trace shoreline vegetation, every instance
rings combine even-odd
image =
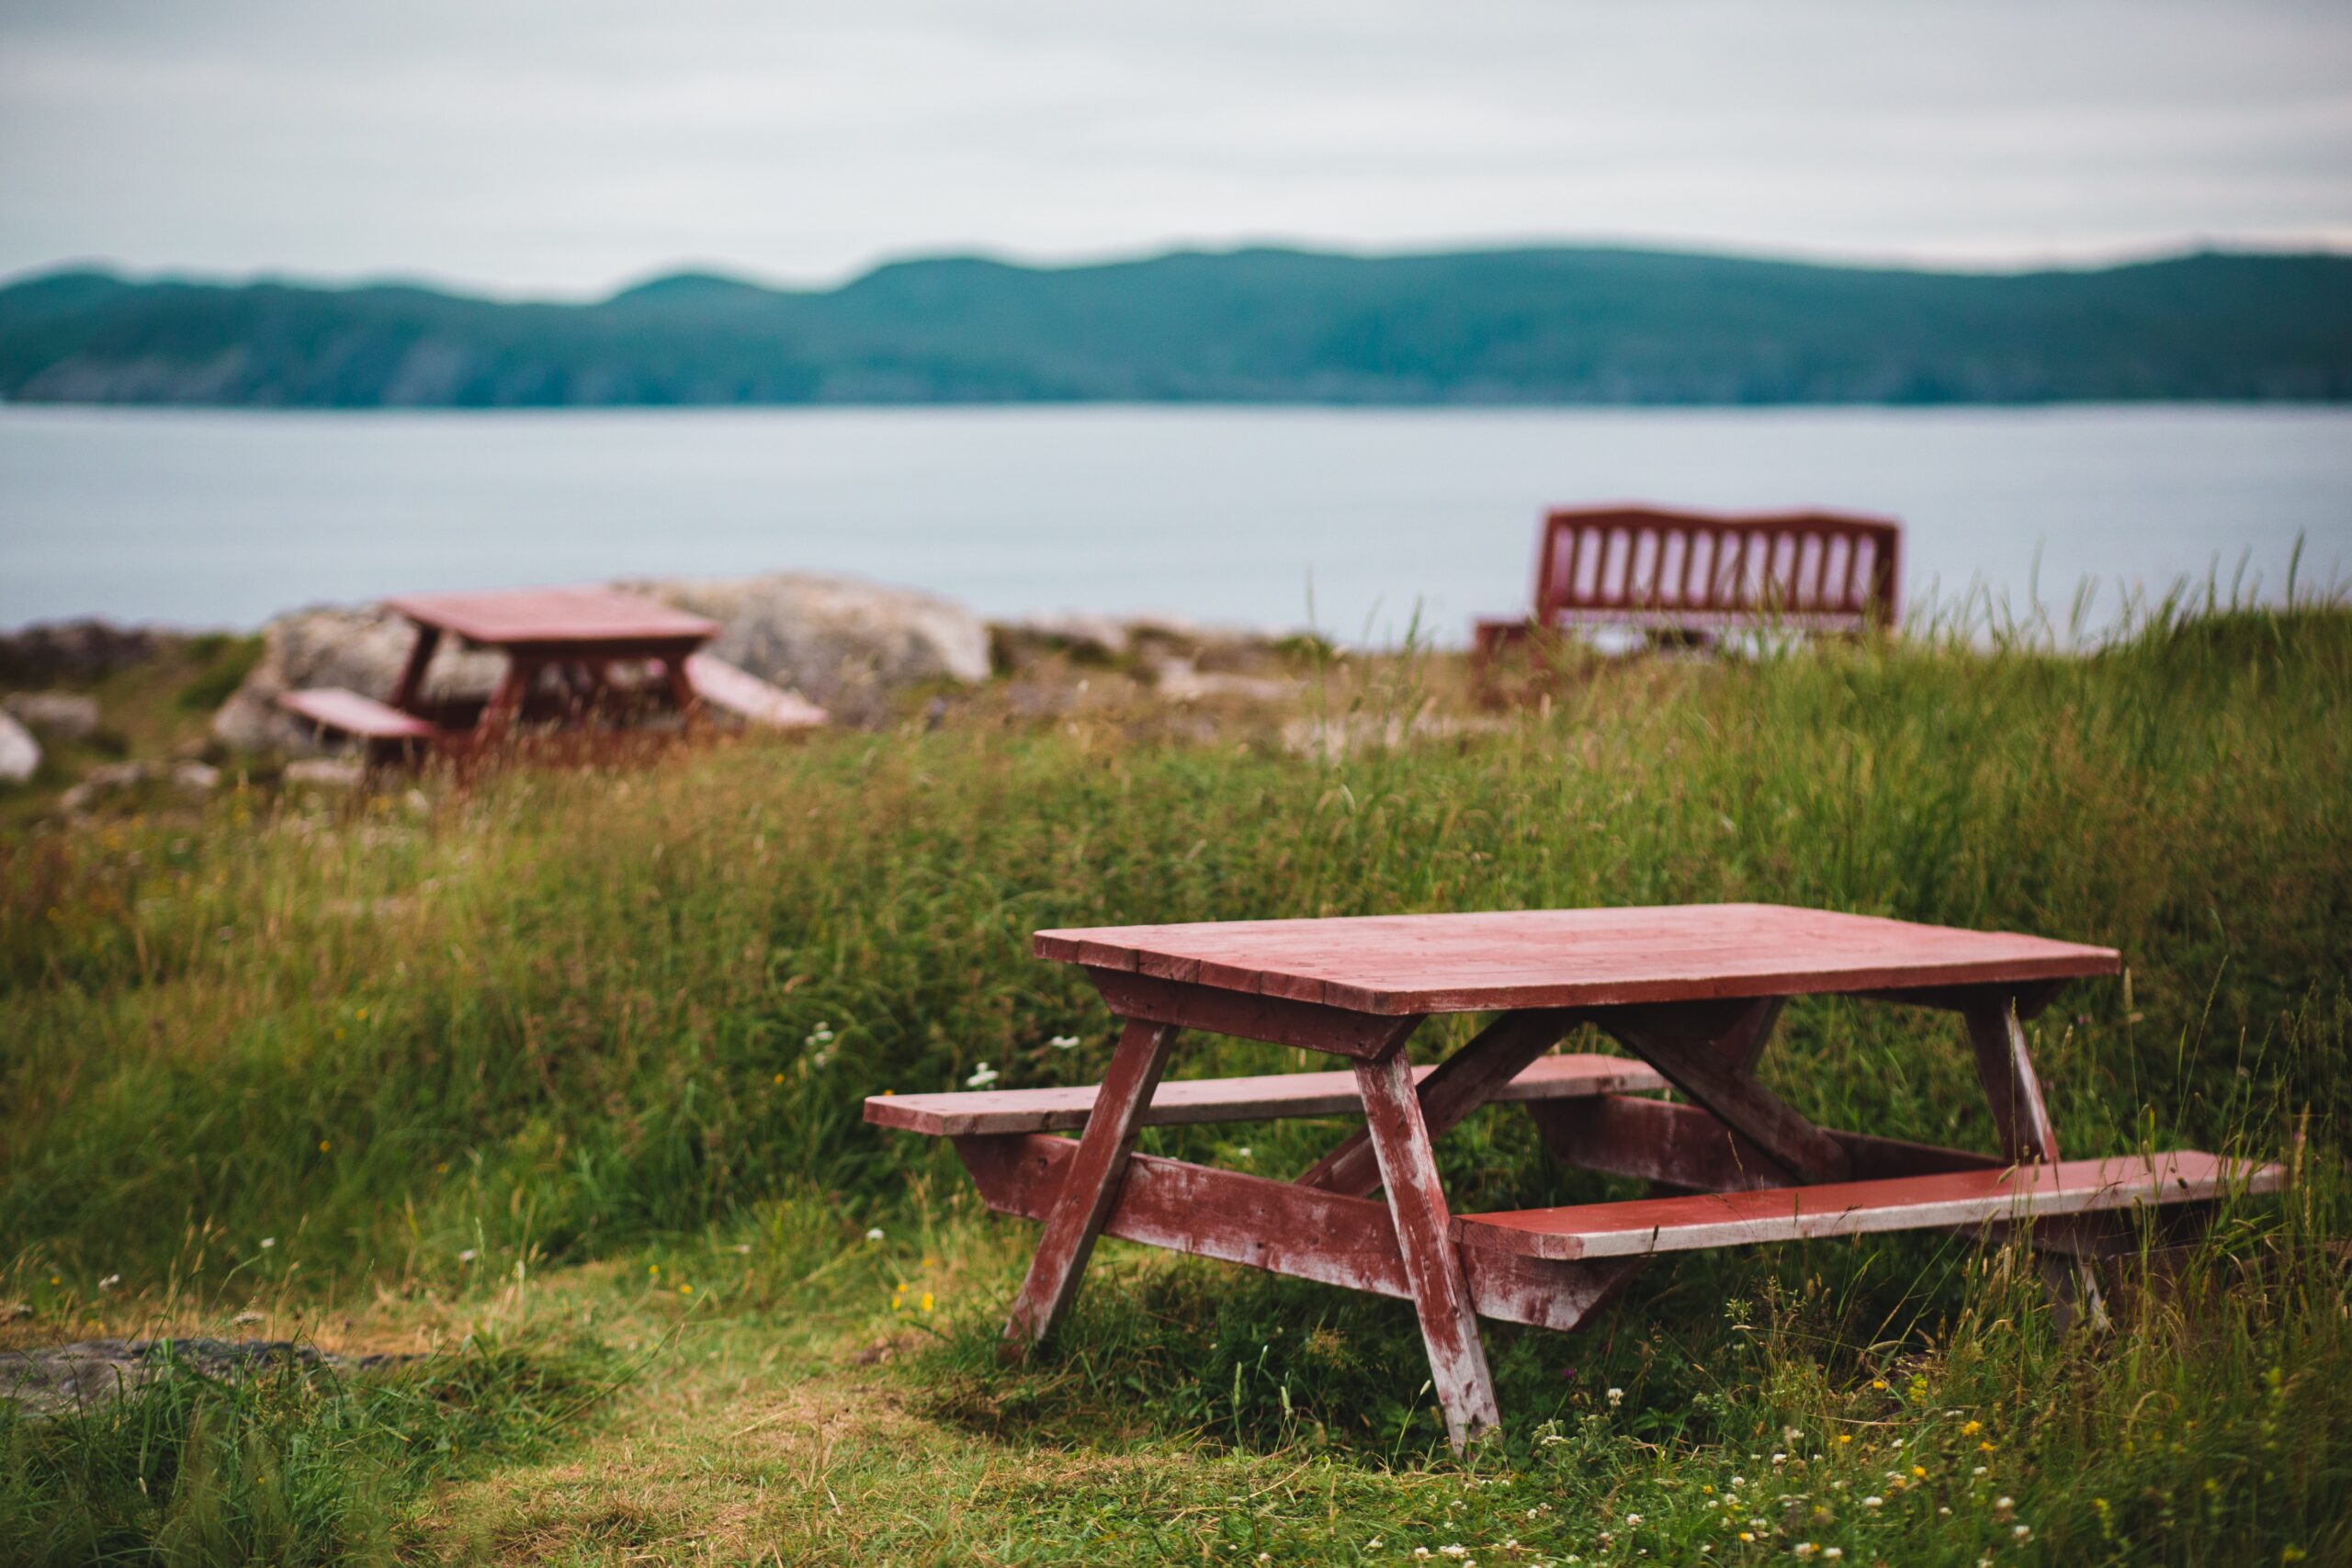
[[[730,738],[625,768],[499,770],[466,787],[431,772],[360,791],[308,786],[255,763],[203,798],[128,791],[69,818],[43,794],[0,799],[0,1350],[108,1338],[292,1339],[372,1367],[263,1360],[243,1374],[165,1366],[142,1387],[61,1416],[0,1405],[0,1558],[11,1562],[1070,1562],[2275,1564],[2352,1556],[2352,612],[2333,593],[2272,609],[2176,597],[2103,645],[2059,654],[2046,626],[1952,623],[1876,642],[1763,648],[1728,658],[1576,654],[1505,711],[1477,708],[1456,655],[1293,646],[1275,686],[1205,685],[1175,701],[1113,657],[1045,645],[971,687],[909,687],[859,728],[795,740]],[[1582,1334],[1492,1333],[1508,1436],[1463,1464],[1446,1452],[1409,1307],[1106,1242],[1055,1351],[1002,1370],[991,1347],[1035,1230],[982,1213],[950,1154],[863,1124],[866,1093],[1092,1081],[1110,1051],[1109,1023],[1080,979],[1027,956],[1033,929],[1133,921],[1716,900],[1793,903],[2109,942],[2127,955],[2124,981],[2073,986],[2030,1030],[2069,1156],[2191,1145],[2291,1162],[2289,1193],[2222,1207],[2204,1236],[2120,1263],[2109,1332],[2058,1333],[2024,1252],[1968,1237],[1867,1237],[1671,1259]],[[1775,1091],[1823,1123],[1989,1149],[1990,1122],[1949,1019],[1829,1001],[1792,1008],[1765,1072]],[[237,679],[235,643],[158,653],[89,680],[132,754],[169,755]],[[1488,1112],[1440,1141],[1450,1190],[1485,1209],[1631,1194],[1545,1164],[1526,1119]],[[1287,1177],[1340,1134],[1340,1122],[1150,1130],[1145,1147]],[[1295,1068],[1295,1053],[1225,1041],[1187,1066],[1204,1075]],[[1462,1019],[1425,1033],[1424,1060],[1468,1037]]]
[[[2180,400],[2339,401],[2352,396],[2352,255],[2208,251],[2114,266],[2025,272],[1942,272],[1609,248],[1530,249],[1374,257],[1257,248],[1053,268],[957,255],[888,264],[832,289],[793,289],[707,274],[671,275],[584,303],[504,302],[399,283],[338,288],[280,280],[225,283],[64,270],[0,284],[0,401],[322,408],[1138,402],[1408,406],[1926,404]]]

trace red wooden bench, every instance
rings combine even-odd
[[[283,693],[277,700],[280,707],[323,732],[349,736],[365,742],[370,761],[382,761],[407,754],[412,749],[431,746],[443,732],[428,720],[345,688],[315,688]]]
[[[1557,633],[1579,626],[1614,624],[1704,640],[1732,629],[1778,627],[1815,633],[1851,634],[1893,627],[1898,615],[1901,529],[1894,521],[1820,513],[1730,516],[1637,506],[1550,512],[1542,528],[1532,612],[1523,618],[1477,622],[1474,654],[1481,671],[1504,646],[1536,633]]]
[[[2186,1152],[2065,1162],[2021,1026],[2073,978],[2117,974],[2119,954],[2082,944],[1771,906],[1702,906],[1112,928],[1037,932],[1038,955],[1080,964],[1125,1029],[1102,1087],[878,1096],[865,1104],[873,1123],[951,1139],[991,1209],[1044,1222],[1044,1234],[1004,1332],[1009,1356],[1047,1337],[1066,1312],[1097,1235],[1114,1236],[1413,1302],[1451,1438],[1460,1448],[1499,1422],[1477,1324],[1482,1317],[1568,1330],[1590,1319],[1653,1254],[1901,1229],[2004,1234],[2028,1226],[2063,1316],[2102,1312],[2092,1262],[2131,1240],[2118,1215],[2278,1189],[2280,1168]],[[1820,1128],[1762,1086],[1754,1072],[1787,999],[1835,993],[1954,1012],[1963,1021],[1999,1145],[1992,1155]],[[1430,1141],[1486,1103],[1521,1102],[1562,1163],[1670,1190],[1630,1201],[1487,1213],[1453,1213],[1440,1182]],[[1135,1153],[1141,1127],[1350,1113],[1366,1123],[1291,1181]],[[1160,1082],[1182,1028],[1312,1049],[1352,1062],[1351,1071]],[[1489,1025],[1435,1068],[1408,1066],[1406,1042],[1430,1014],[1496,1012]],[[1591,1025],[1633,1055],[1551,1055],[1570,1032]],[[1689,1104],[1642,1097],[1670,1085]]]

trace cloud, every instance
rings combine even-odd
[[[0,269],[95,255],[145,267],[438,276],[529,291],[590,291],[689,257],[805,281],[835,277],[884,255],[968,248],[1050,259],[1263,239],[1377,248],[1542,238],[1623,238],[1815,254],[1997,261],[2115,253],[2209,237],[2352,239],[2352,7],[2292,0],[1976,0],[1430,4],[1257,0],[815,6],[724,0],[296,5],[278,0],[19,0],[0,21]]]

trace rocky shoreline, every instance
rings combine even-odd
[[[1032,682],[1042,669],[1118,671],[1159,702],[1282,703],[1301,689],[1291,667],[1314,640],[1302,634],[1210,626],[1167,615],[1118,616],[1077,613],[991,621],[957,602],[922,591],[817,574],[781,572],[744,578],[630,580],[613,584],[718,622],[710,652],[764,681],[808,698],[851,727],[878,728],[922,695],[970,691],[1000,679]],[[214,643],[243,649],[198,741],[167,756],[100,761],[85,767],[62,799],[68,811],[85,809],[101,796],[157,785],[200,795],[221,782],[221,769],[245,759],[320,759],[327,750],[276,705],[279,694],[300,687],[340,686],[382,700],[390,696],[413,637],[408,623],[379,605],[320,605],[282,614],[254,635],[198,634],[86,619],[29,626],[0,636],[0,784],[26,784],[42,776],[44,756],[61,748],[78,754],[111,736],[93,685]],[[427,690],[439,700],[487,697],[504,669],[495,652],[449,649],[435,660]]]

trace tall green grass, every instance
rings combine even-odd
[[[326,1299],[372,1284],[457,1286],[496,1260],[576,1261],[763,1225],[852,1250],[868,1223],[956,1225],[961,1177],[940,1148],[864,1126],[864,1095],[958,1086],[986,1063],[1006,1085],[1090,1080],[1106,1060],[1110,1025],[1080,977],[1027,955],[1028,932],[1061,924],[1734,899],[1781,901],[2113,943],[2128,979],[2074,987],[2030,1031],[2070,1155],[2189,1144],[2275,1156],[2303,1140],[2297,1198],[2234,1211],[2198,1255],[2128,1269],[2112,1337],[2056,1335],[2013,1255],[1920,1237],[1678,1260],[1585,1336],[1495,1335],[1519,1474],[1554,1505],[1537,1516],[1509,1488],[1459,1490],[1428,1520],[1418,1483],[1441,1451],[1407,1312],[1288,1281],[1106,1252],[1114,1283],[1087,1292],[1063,1358],[1022,1372],[996,1369],[980,1325],[924,1358],[915,1397],[936,1420],[1028,1440],[1305,1453],[1366,1500],[1353,1538],[1328,1518],[1264,1525],[1251,1551],[1470,1525],[1558,1551],[1728,1555],[1753,1517],[1774,1551],[1837,1529],[1848,1560],[1973,1562],[1986,1546],[2065,1562],[2263,1560],[2351,1550],[2336,1506],[2352,1473],[2342,1177],[2352,1043],[2352,615],[2312,610],[2165,617],[2093,655],[1929,640],[1711,662],[1642,660],[1576,671],[1546,705],[1500,725],[1325,757],[1291,752],[1270,725],[1176,736],[1148,716],[963,725],[701,751],[654,771],[509,773],[463,794],[435,779],[347,804],[241,793],[193,828],[143,820],[16,839],[0,856],[0,1284],[57,1324],[74,1321],[106,1280],[184,1300]],[[1964,1043],[1946,1017],[1823,999],[1791,1009],[1767,1076],[1818,1120],[1899,1136],[1992,1146]],[[1443,1140],[1450,1190],[1465,1207],[1509,1206],[1611,1190],[1545,1164],[1522,1118],[1485,1117]],[[1328,719],[1423,713],[1446,673],[1410,656],[1330,676]],[[1160,1145],[1290,1175],[1334,1134],[1300,1124],[1155,1133]],[[1827,1482],[1883,1480],[1900,1435],[1934,1483],[1830,1506]],[[1275,1047],[1200,1041],[1181,1072],[1306,1066]],[[1149,1529],[1088,1517],[1069,1539],[1153,1561]],[[1429,1056],[1468,1034],[1472,1019],[1430,1025],[1415,1050]],[[1774,1503],[1724,1522],[1731,1475]],[[1801,1449],[1820,1484],[1757,1468]]]
[[[2352,930],[2352,616],[2316,613],[2186,620],[2091,659],[1910,648],[1802,653],[1755,664],[1646,664],[1604,671],[1504,732],[1311,761],[1272,743],[1135,743],[1109,726],[832,737],[803,749],[742,746],[650,773],[512,774],[470,795],[390,793],[348,807],[239,796],[196,833],[132,824],[16,842],[0,863],[0,1035],[8,1040],[0,1132],[0,1257],[61,1280],[441,1266],[479,1237],[567,1258],[713,1221],[797,1181],[884,1204],[934,1152],[861,1125],[864,1094],[954,1086],[987,1061],[1010,1083],[1086,1080],[1105,1059],[1108,1022],[1079,976],[1027,956],[1028,932],[1056,924],[1724,899],[1775,900],[2111,942],[2127,953],[2129,982],[2076,987],[2035,1031],[2070,1145],[2086,1154],[2159,1138],[2215,1142],[2256,1105],[2291,1103],[2334,1147],[2347,1100],[2340,1046]],[[1771,1069],[1783,1092],[1820,1118],[1897,1134],[1964,1140],[1985,1134],[1962,1044],[1944,1020],[1825,1002],[1793,1010]],[[1186,1059],[1186,1071],[1282,1064],[1271,1048],[1216,1043]],[[1428,1051],[1468,1027],[1430,1028]]]

